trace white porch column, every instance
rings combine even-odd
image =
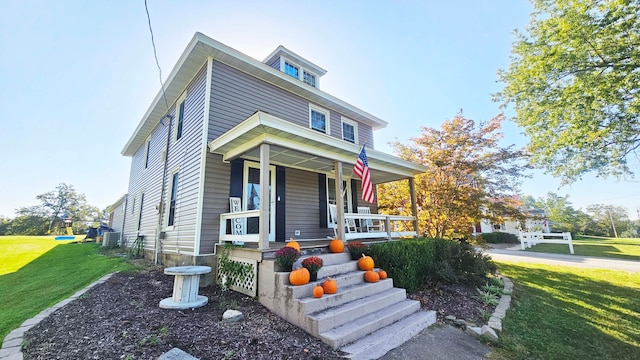
[[[269,167],[270,155],[270,144],[260,144],[260,192],[259,196],[260,198],[259,221],[259,241],[258,245],[259,249],[269,249],[269,235],[270,213],[269,215],[270,205],[269,187],[270,181]]]
[[[412,216],[416,217],[415,218],[414,223],[414,229],[417,235],[420,236],[420,234],[418,226],[418,218],[417,203],[417,199],[415,187],[415,181],[414,177],[408,178],[409,182],[409,188],[411,199]]]
[[[345,237],[345,229],[344,204],[344,200],[342,195],[343,191],[343,183],[342,162],[336,160],[334,163],[335,177],[336,207],[337,205],[337,236],[344,242],[346,242]]]

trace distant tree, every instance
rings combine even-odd
[[[618,237],[618,234],[626,231],[630,225],[627,211],[624,207],[600,204],[594,204],[587,207],[587,212],[589,212],[596,223],[597,227],[609,236]]]
[[[84,194],[78,194],[72,185],[69,185],[65,183],[60,183],[55,190],[39,195],[36,198],[42,202],[41,207],[47,211],[50,219],[48,230],[50,232],[57,221],[61,220],[63,216],[72,218],[75,215],[81,213],[82,207],[86,205],[86,199]]]
[[[415,176],[419,227],[424,234],[431,237],[453,238],[467,235],[471,232],[473,224],[485,219],[502,222],[504,216],[522,218],[510,196],[517,193],[517,188],[526,168],[521,161],[523,154],[511,146],[503,149],[498,143],[501,137],[500,126],[505,117],[501,114],[485,123],[476,124],[473,120],[465,118],[461,113],[444,122],[440,130],[422,126],[419,136],[411,139],[409,146],[397,142],[392,144],[401,158],[424,165],[429,169],[425,173]],[[382,213],[407,215],[411,213],[410,200],[407,181],[402,181],[378,185],[379,208]]]
[[[17,210],[17,216],[11,221],[10,230],[12,235],[29,235],[33,236],[40,235],[45,235],[47,232],[49,220],[48,219],[48,214],[39,206],[33,206],[29,207],[22,207]]]
[[[517,31],[509,69],[498,71],[498,77],[506,86],[494,97],[504,105],[513,104],[515,111],[514,121],[523,128],[530,139],[528,147],[532,163],[561,178],[564,184],[578,180],[584,173],[594,171],[601,176],[633,174],[635,168],[628,161],[637,161],[635,155],[640,145],[640,0],[611,1],[607,0],[576,1],[556,0],[531,0],[535,9],[525,33]]]
[[[7,218],[3,216],[0,216],[0,236],[6,235],[10,235],[11,233],[11,219]]]

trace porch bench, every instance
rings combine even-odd
[[[200,275],[211,272],[211,267],[207,266],[178,266],[176,267],[169,267],[164,269],[165,274],[175,276],[172,297],[161,300],[159,306],[166,309],[186,309],[204,306],[208,303],[208,297],[199,295],[198,294]]]
[[[574,249],[573,247],[571,234],[570,232],[558,233],[527,232],[520,232],[518,236],[521,243],[522,250],[525,250],[526,248],[530,248],[534,245],[541,243],[560,244],[567,244],[569,248],[571,254],[574,254]],[[562,238],[560,239],[553,239],[555,238]]]

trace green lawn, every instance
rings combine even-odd
[[[514,281],[515,289],[510,310],[503,322],[503,332],[499,346],[492,353],[489,359],[614,359],[619,360],[640,358],[640,273],[566,267],[524,263],[507,263],[499,262],[499,270]]]
[[[55,241],[54,237],[0,236],[0,305],[0,344],[9,332],[18,327],[21,323],[69,296],[108,273],[133,268],[120,258],[101,256],[99,246],[94,243],[73,244],[68,241]]]
[[[601,238],[578,236],[573,241],[574,251],[576,255],[593,256],[615,258],[630,260],[640,260],[640,239],[618,238]],[[570,254],[568,245],[562,244],[537,244],[526,251],[566,254]]]

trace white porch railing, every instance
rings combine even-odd
[[[259,242],[259,234],[246,234],[246,219],[251,218],[259,218],[259,210],[251,210],[249,211],[245,211],[229,213],[224,213],[220,215],[220,221],[219,242],[222,243],[226,241],[255,242]],[[231,234],[227,234],[227,223],[230,219],[231,227]],[[234,224],[240,224],[240,227],[235,227]]]
[[[398,231],[398,223],[410,222],[412,227],[416,217],[410,216],[371,214],[345,213],[345,219],[358,220],[362,224],[363,220],[371,220],[383,224],[383,229],[378,231],[366,231],[366,227],[360,226],[357,232],[346,232],[344,240],[348,240],[374,238],[386,238],[388,239],[402,237],[417,236],[415,229],[412,231]],[[220,215],[220,221],[219,242],[234,241],[257,243],[259,242],[259,234],[243,234],[246,230],[246,219],[259,217],[259,210],[252,210],[230,213],[224,213]],[[230,234],[228,234],[228,225],[229,219],[231,224]],[[233,224],[242,224],[237,229]]]
[[[349,231],[345,233],[345,240],[363,239],[370,238],[385,238],[389,239],[394,238],[412,236],[417,236],[415,229],[412,231],[397,231],[398,223],[411,222],[413,228],[413,223],[416,217],[410,216],[374,214],[344,213],[344,215],[346,220],[360,220],[360,226],[357,232],[353,232]],[[366,231],[366,226],[362,226],[363,220],[371,220],[385,225],[381,231]]]

